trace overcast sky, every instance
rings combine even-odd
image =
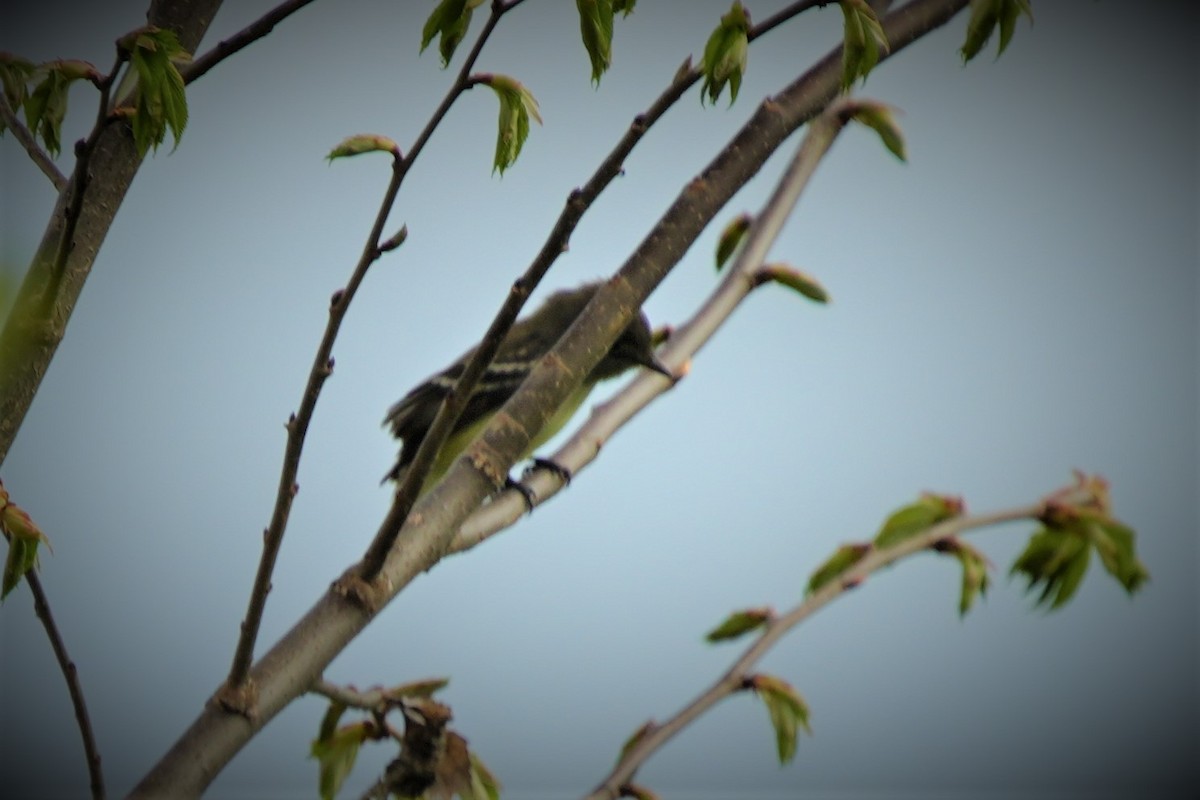
[[[607,772],[623,740],[647,718],[665,719],[728,666],[738,647],[704,645],[701,636],[733,608],[798,603],[807,575],[841,542],[869,538],[887,513],[927,489],[961,495],[976,512],[1032,502],[1082,469],[1111,479],[1116,514],[1134,527],[1153,582],[1133,601],[1095,565],[1072,605],[1045,615],[1005,573],[1031,529],[1014,525],[974,537],[996,565],[994,591],[963,620],[957,615],[958,568],[923,555],[881,574],[795,631],[764,663],[808,700],[814,734],[781,769],[764,709],[750,696],[731,698],[669,746],[640,773],[640,782],[672,798],[919,796],[1190,796],[1197,787],[1197,14],[1184,3],[1037,2],[1035,26],[1022,19],[1008,53],[960,65],[966,15],[881,66],[860,93],[901,107],[910,163],[898,164],[866,129],[848,129],[830,153],[771,254],[816,274],[834,297],[824,309],[770,286],[754,294],[692,365],[691,375],[625,428],[569,489],[505,534],[417,579],[328,670],[329,679],[364,686],[446,675],[456,726],[516,798],[580,796]],[[189,88],[190,121],[181,145],[147,160],[128,194],[0,478],[54,541],[42,574],[89,700],[113,796],[126,792],[190,722],[227,671],[273,501],[288,414],[297,406],[331,293],[349,277],[389,176],[382,156],[327,163],[323,155],[349,133],[380,132],[408,147],[451,82],[432,49],[418,57],[420,27],[432,3],[317,2]],[[496,101],[482,88],[461,98],[410,175],[389,224],[408,223],[410,241],[374,266],[345,323],[305,450],[298,496],[264,621],[260,652],[277,639],[365,547],[391,499],[379,482],[396,452],[380,421],[391,402],[475,341],[543,241],[564,200],[705,39],[728,2],[643,3],[616,27],[613,68],[593,91],[572,4],[531,0],[501,24],[477,68],[517,77],[539,98],[543,118],[512,171],[491,175]],[[702,108],[695,88],[654,128],[583,222],[539,293],[612,274],[678,192],[755,108],[838,42],[840,11],[815,10],[754,43],[738,102]],[[0,782],[20,796],[81,796],[87,789],[81,749],[63,683],[23,586],[0,607]],[[71,56],[109,67],[113,39],[144,21],[144,2],[42,3],[0,24],[0,48],[37,60]],[[316,764],[305,757],[325,704],[307,697],[281,714],[216,780],[211,797],[315,797]],[[762,204],[797,138],[731,204],[645,305],[655,324],[683,321],[715,286],[712,246],[723,221]],[[13,277],[29,262],[55,198],[11,136],[2,139],[3,263]],[[227,3],[201,49],[244,26],[272,3]],[[74,142],[94,117],[94,91],[74,91],[64,143]],[[344,794],[356,797],[393,753],[367,746]],[[759,20],[784,3],[750,3]]]

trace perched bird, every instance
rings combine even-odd
[[[597,282],[553,294],[533,313],[517,321],[506,335],[495,357],[472,392],[464,411],[438,455],[421,488],[422,494],[442,477],[465,447],[480,433],[494,414],[515,392],[539,360],[551,349],[584,309],[601,284]],[[673,374],[654,354],[650,325],[645,315],[639,313],[615,342],[610,350],[532,440],[524,458],[559,431],[575,412],[598,382],[615,377],[633,367],[643,366],[673,379]],[[397,462],[384,479],[400,482],[439,410],[442,400],[454,386],[476,348],[472,348],[443,370],[419,384],[389,409],[383,423],[403,442]]]

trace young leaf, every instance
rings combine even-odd
[[[884,523],[875,538],[874,543],[876,547],[883,548],[891,546],[920,533],[945,520],[963,514],[963,504],[960,498],[923,493],[915,503],[903,507],[892,513]]]
[[[401,684],[390,688],[384,693],[390,698],[413,697],[428,698],[448,685],[449,678],[433,678]]]
[[[729,222],[721,232],[716,250],[716,268],[718,273],[737,249],[752,223],[752,217],[746,213],[742,213]]]
[[[372,734],[373,728],[371,723],[364,721],[344,726],[325,738],[314,741],[311,747],[311,756],[319,761],[319,793],[322,800],[333,800],[352,769],[360,746]]]
[[[873,8],[864,0],[838,0],[844,16],[844,30],[841,87],[843,91],[849,90],[859,77],[865,80],[878,61],[881,49],[885,54],[890,48],[881,24]]]
[[[7,52],[0,52],[0,81],[10,108],[15,112],[23,106],[27,93],[26,85],[33,77],[36,72],[36,66],[28,60]],[[0,134],[5,130],[4,122],[0,119]]]
[[[755,280],[758,285],[769,281],[785,286],[818,303],[824,304],[829,301],[829,294],[816,279],[807,273],[789,265],[780,263],[770,263],[762,266],[756,273]]]
[[[950,537],[937,543],[934,548],[937,552],[955,556],[960,562],[962,569],[962,578],[959,607],[960,616],[964,616],[970,609],[976,597],[985,595],[990,582],[988,572],[991,564],[980,551],[956,537]]]
[[[598,85],[601,77],[611,64],[611,44],[613,32],[614,9],[612,0],[576,0],[580,21],[582,39],[591,61],[593,85]]]
[[[361,134],[348,137],[331,150],[326,159],[331,162],[338,158],[348,157],[371,152],[387,152],[396,157],[400,156],[399,146],[391,139],[385,136],[374,134]]]
[[[24,111],[27,125],[31,132],[40,137],[51,155],[56,157],[61,150],[61,130],[67,108],[70,79],[62,72],[50,65],[44,65],[37,70],[43,77],[24,100]]]
[[[38,545],[44,542],[49,549],[49,539],[37,526],[23,509],[10,501],[8,494],[0,481],[0,530],[9,544],[2,579],[0,583],[0,600],[4,599],[19,583],[26,573],[35,568],[38,562]]]
[[[749,632],[765,626],[774,618],[774,612],[769,608],[764,607],[735,612],[726,618],[721,624],[706,635],[707,641],[711,643],[735,639]]]
[[[966,39],[960,50],[965,63],[972,60],[986,45],[996,27],[1000,27],[1000,34],[997,58],[1002,55],[1012,38],[1017,20],[1023,14],[1029,17],[1031,24],[1033,20],[1032,8],[1029,0],[972,0],[972,12],[968,23]]]
[[[1025,575],[1028,581],[1027,591],[1032,591],[1036,585],[1042,584],[1042,591],[1035,604],[1042,605],[1050,601],[1050,610],[1057,609],[1070,600],[1086,572],[1090,553],[1088,539],[1074,526],[1058,528],[1043,528],[1032,536],[1027,547],[1015,562],[1010,572]]]
[[[138,78],[138,90],[132,122],[135,143],[141,156],[151,148],[157,149],[170,128],[176,148],[188,119],[184,81],[175,64],[190,58],[180,45],[174,31],[148,26],[120,40],[119,44],[129,52],[130,62]]]
[[[1081,514],[1081,524],[1085,526],[1090,540],[1095,548],[1105,569],[1131,594],[1139,590],[1149,578],[1149,574],[1145,567],[1136,556],[1134,545],[1135,534],[1130,528],[1112,518],[1089,512]]]
[[[809,709],[795,689],[783,680],[774,676],[759,674],[750,679],[749,685],[763,701],[767,708],[776,737],[777,751],[781,765],[791,761],[795,754],[799,727],[812,734],[808,722]]]
[[[715,104],[727,82],[730,87],[730,106],[735,100],[747,65],[749,14],[739,0],[734,0],[729,12],[721,17],[720,23],[711,35],[705,47],[702,69],[704,76],[704,82],[701,93],[702,105],[706,96]]]
[[[470,773],[471,791],[469,795],[460,794],[461,800],[500,800],[502,787],[499,781],[473,751],[469,753],[470,766]]]
[[[613,0],[613,7],[614,13],[620,13],[624,17],[629,16],[634,10],[636,4],[636,0]]]
[[[903,135],[893,115],[891,108],[883,104],[867,101],[858,101],[850,118],[871,128],[877,132],[886,148],[902,162],[906,161],[906,153]]]
[[[498,75],[487,75],[482,78],[481,82],[491,87],[496,94],[500,105],[498,125],[499,129],[493,167],[493,171],[498,170],[502,173],[515,162],[529,133],[529,120],[531,116],[541,125],[541,120],[536,99],[523,85],[510,77]]]
[[[871,544],[842,544],[831,557],[814,572],[810,578],[806,594],[812,594],[840,576],[852,567],[866,555],[872,548]]]
[[[423,28],[420,52],[423,52],[435,36],[439,36],[439,52],[441,56],[443,68],[447,66],[452,58],[455,50],[464,37],[469,27],[473,10],[482,4],[483,0],[441,0],[430,15]]]

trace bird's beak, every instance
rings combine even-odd
[[[652,352],[645,360],[641,362],[641,365],[653,371],[663,375],[674,382],[676,379],[675,373],[655,355]]]

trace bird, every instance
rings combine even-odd
[[[515,392],[534,367],[578,317],[602,284],[598,281],[554,293],[536,311],[518,320],[505,336],[495,356],[472,391],[465,408],[439,452],[419,492],[423,494],[447,472],[453,462]],[[639,312],[604,356],[531,441],[519,458],[524,459],[559,431],[583,403],[597,383],[615,377],[638,365],[675,380],[673,372],[655,355],[650,324],[644,313]],[[397,461],[383,479],[401,483],[444,399],[454,386],[478,344],[440,371],[421,382],[388,409],[383,423],[402,444]],[[569,479],[567,470],[539,458],[538,463],[555,469]],[[521,487],[510,480],[509,485]]]

